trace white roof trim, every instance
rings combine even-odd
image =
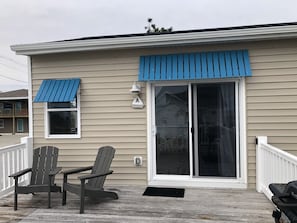
[[[72,52],[79,51],[102,50],[119,49],[163,46],[195,44],[202,44],[224,42],[245,41],[262,40],[286,38],[297,38],[297,25],[284,25],[282,26],[274,26],[251,28],[249,27],[240,29],[220,30],[213,30],[200,32],[174,33],[170,34],[154,35],[128,36],[125,37],[121,36],[113,38],[107,38],[91,39],[40,43],[16,45],[11,46],[11,49],[20,55],[33,55],[55,53]]]
[[[19,100],[28,99],[28,97],[0,97],[0,101],[2,101],[7,100],[5,101],[10,100]]]

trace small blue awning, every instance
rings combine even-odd
[[[57,80],[55,79],[43,80],[43,81],[40,87],[34,100],[34,102],[69,102],[74,100],[76,96],[80,83],[80,79],[76,78],[77,79],[61,79]]]
[[[231,51],[224,51],[208,52],[162,55],[140,56],[140,63],[138,80],[141,81],[176,80],[193,80],[202,79],[225,78],[230,78],[251,76],[251,71],[249,58],[247,50],[235,50]]]

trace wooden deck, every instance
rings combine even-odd
[[[269,200],[263,195],[251,190],[219,189],[198,189],[188,188],[186,189],[184,198],[156,197],[142,196],[145,187],[125,187],[121,186],[116,189],[109,188],[119,193],[119,200],[110,200],[95,204],[86,201],[85,214],[79,214],[79,201],[77,196],[69,194],[66,206],[61,206],[61,194],[54,194],[51,210],[46,208],[47,205],[46,194],[28,195],[19,195],[19,211],[13,211],[13,195],[0,199],[0,222],[53,222],[57,223],[74,222],[113,222],[117,223],[121,222],[146,223],[150,222],[167,223],[175,223],[179,222],[188,223],[196,222],[208,223],[237,222],[270,223],[274,222],[271,216],[273,206]]]

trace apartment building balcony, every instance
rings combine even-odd
[[[20,109],[16,110],[10,109],[0,109],[0,118],[4,118],[21,117],[28,117],[28,109]]]

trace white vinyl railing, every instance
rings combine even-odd
[[[297,157],[293,155],[275,147],[267,143],[267,138],[268,137],[264,136],[257,137],[256,160],[256,186],[258,192],[262,192],[270,199],[271,199],[272,194],[268,187],[270,183],[287,183],[293,180],[297,180]]]
[[[14,184],[14,180],[8,176],[31,165],[32,159],[32,138],[28,137],[23,137],[20,144],[13,145],[1,148],[0,149],[0,198],[6,195],[13,190]],[[19,179],[19,185],[24,184],[28,179],[28,174],[23,176]]]

